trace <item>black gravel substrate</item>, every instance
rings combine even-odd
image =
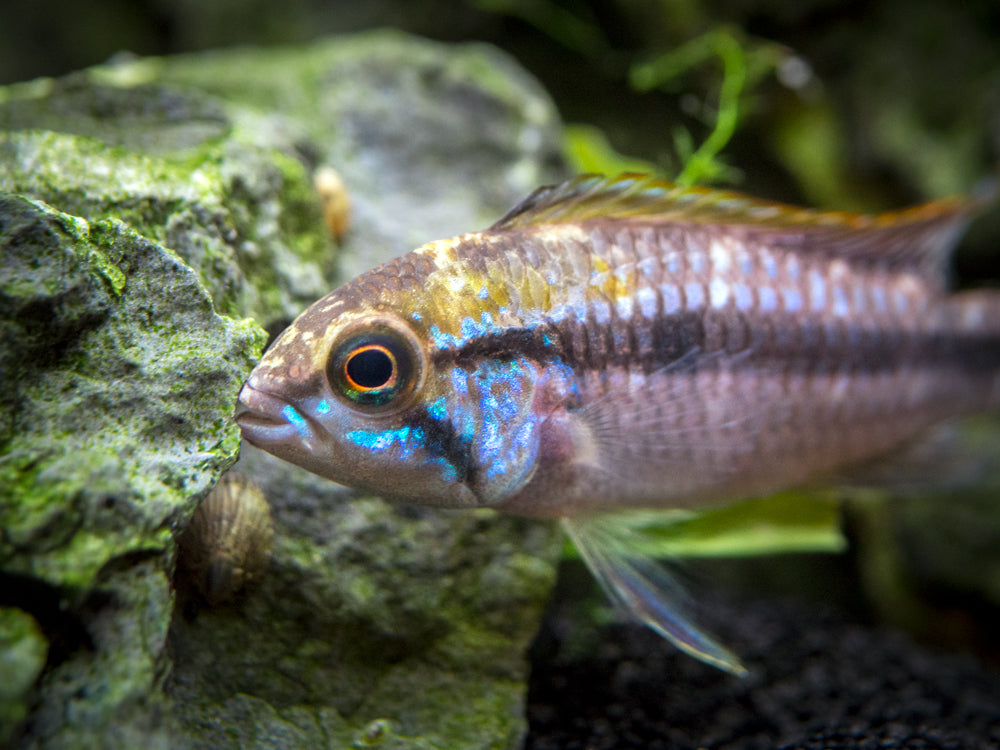
[[[534,647],[528,714],[530,728],[524,750],[694,749],[739,750],[786,748],[865,748],[1000,748],[1000,670],[988,668],[969,656],[944,655],[919,646],[902,634],[868,627],[849,617],[798,601],[706,596],[702,620],[743,658],[752,675],[740,680],[685,656],[645,628],[628,625],[592,626],[581,636],[579,620],[557,606],[552,609]]]

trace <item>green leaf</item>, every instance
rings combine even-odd
[[[662,173],[653,163],[617,152],[609,142],[603,131],[593,125],[573,124],[564,127],[564,152],[574,171],[578,173],[599,173],[613,176],[625,172],[634,172],[653,175]]]
[[[740,557],[789,553],[818,552],[838,553],[846,549],[847,543],[840,529],[839,500],[834,492],[788,492],[696,513],[691,511],[643,511],[624,514],[621,520],[633,534],[637,553],[658,557]]]

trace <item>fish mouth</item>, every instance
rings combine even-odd
[[[234,416],[234,420],[240,428],[243,436],[249,443],[265,450],[284,443],[294,442],[299,443],[309,438],[312,431],[308,420],[296,407],[281,398],[254,387],[247,380],[240,392]]]

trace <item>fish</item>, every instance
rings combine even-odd
[[[323,477],[397,502],[449,508],[487,508],[530,517],[559,519],[611,600],[687,653],[733,674],[747,673],[737,657],[694,623],[672,578],[655,562],[633,551],[619,518],[633,509],[700,509],[815,483],[902,450],[932,428],[953,418],[996,410],[1000,404],[1000,289],[951,290],[948,281],[948,258],[971,218],[990,201],[987,197],[949,198],[893,213],[866,215],[794,207],[723,190],[681,186],[640,174],[586,175],[535,191],[487,230],[431,242],[351,280],[307,308],[269,348],[240,391],[236,419],[247,442]]]

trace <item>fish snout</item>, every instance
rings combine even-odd
[[[308,436],[310,429],[307,420],[292,404],[281,398],[256,387],[251,377],[243,386],[239,394],[233,420],[239,425],[244,439],[256,446],[267,449],[289,441],[299,441]]]

